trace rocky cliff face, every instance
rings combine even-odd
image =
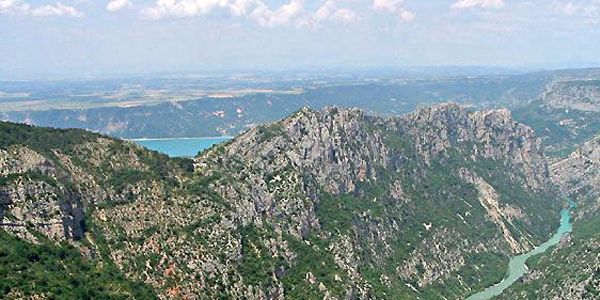
[[[323,245],[318,250],[324,257],[332,255],[335,265],[350,284],[346,288],[360,297],[385,297],[385,293],[411,295],[416,289],[435,293],[434,284],[457,285],[463,291],[455,294],[437,294],[452,297],[463,296],[472,288],[458,282],[452,282],[452,278],[468,272],[477,253],[502,256],[527,250],[551,228],[542,224],[554,218],[552,204],[536,197],[549,192],[549,180],[539,140],[534,137],[532,130],[513,121],[508,110],[470,113],[457,105],[440,105],[398,118],[383,119],[365,115],[359,111],[332,109],[316,112],[305,109],[274,125],[255,129],[195,159],[196,173],[207,176],[217,173],[235,174],[233,179],[217,179],[211,186],[238,211],[242,224],[258,227],[259,231],[289,232],[294,238]],[[491,238],[485,241],[472,230],[479,226],[490,229]],[[458,205],[450,211],[432,213],[431,208],[454,204]],[[461,176],[461,170],[467,170],[476,182]],[[541,208],[542,216],[531,213],[534,206]],[[327,287],[328,282],[319,282],[318,277],[313,285]],[[521,194],[509,192],[510,187],[518,186]],[[536,234],[531,230],[536,227],[544,229]]]
[[[538,258],[528,261],[531,270],[521,282],[512,287],[502,295],[501,299],[596,299],[600,293],[600,257],[597,250],[600,245],[600,219],[598,213],[600,209],[600,138],[596,137],[580,146],[575,151],[565,158],[551,160],[550,171],[553,180],[560,189],[577,203],[577,207],[574,211],[574,223],[573,233],[564,237],[559,246]]]
[[[545,163],[543,161],[543,152],[540,140],[536,137],[532,129],[513,120],[510,111],[504,109],[469,113],[464,109],[452,104],[442,104],[417,111],[403,117],[400,126],[414,138],[419,153],[427,161],[431,155],[435,157],[451,148],[459,148],[463,155],[467,155],[474,160],[480,159],[503,160],[507,167],[515,170],[517,174],[521,175],[524,184],[533,189],[548,188],[549,178]]]
[[[551,84],[542,92],[541,99],[542,102],[551,107],[558,108],[571,109],[583,111],[600,112],[600,80],[574,80],[572,81],[558,81]]]
[[[526,250],[548,237],[557,220],[557,208],[539,140],[529,128],[513,121],[508,111],[470,112],[458,105],[444,104],[396,118],[378,118],[358,111],[332,108],[319,111],[304,109],[275,124],[257,127],[225,144],[214,147],[191,161],[170,159],[129,144],[90,134],[62,145],[44,145],[27,127],[30,137],[2,145],[0,152],[0,213],[4,230],[37,244],[43,239],[69,242],[91,259],[113,263],[127,278],[153,287],[161,298],[246,298],[250,299],[313,298],[335,299],[410,298],[461,298],[502,278],[508,256]]]
[[[559,186],[561,190],[573,197],[575,201],[579,202],[580,207],[577,218],[582,219],[596,215],[600,208],[600,137],[596,137],[582,145],[567,157],[560,159],[554,159],[550,165],[550,169],[553,181]]]

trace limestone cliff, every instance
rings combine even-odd
[[[596,216],[600,208],[600,136],[583,144],[568,156],[561,159],[554,159],[550,165],[550,169],[553,181],[559,186],[561,190],[572,197],[578,202],[581,207],[577,210],[579,219]]]
[[[541,101],[550,107],[585,111],[600,112],[600,81],[596,79],[590,79],[586,80],[581,80],[559,81],[554,82],[546,87],[541,96]]]
[[[4,141],[0,145],[0,213],[3,230],[31,243],[68,242],[90,260],[113,264],[127,279],[150,286],[160,298],[335,299],[442,298],[459,299],[502,278],[509,255],[524,251],[548,237],[557,222],[557,206],[539,140],[530,128],[515,122],[507,110],[472,112],[454,104],[444,104],[394,118],[373,117],[357,110],[330,108],[320,111],[304,109],[274,124],[257,127],[224,144],[214,147],[192,160],[171,159],[128,143],[80,131],[58,131],[2,123]],[[18,296],[28,291],[15,289]]]
[[[600,257],[597,250],[600,245],[600,218],[598,213],[600,209],[600,138],[597,137],[583,144],[567,157],[559,159],[552,159],[550,170],[553,180],[563,193],[571,197],[577,204],[574,215],[573,233],[565,237],[557,247],[546,253],[527,262],[531,270],[521,282],[512,287],[502,295],[501,299],[596,299],[600,293]]]

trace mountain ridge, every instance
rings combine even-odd
[[[73,135],[58,145],[46,145],[35,138],[3,145],[0,160],[3,172],[0,182],[1,214],[5,221],[24,225],[2,229],[30,243],[67,241],[92,260],[110,263],[129,280],[151,286],[161,298],[243,297],[252,299],[309,298],[386,298],[392,295],[402,298],[462,298],[501,279],[509,256],[532,248],[549,236],[557,222],[558,203],[551,186],[541,144],[531,129],[514,121],[508,111],[471,112],[455,104],[442,104],[400,117],[386,118],[371,116],[358,110],[330,108],[320,111],[303,109],[276,123],[254,128],[226,143],[215,146],[192,160],[172,159],[129,143],[79,131],[55,131],[30,127],[2,128],[5,134],[23,131],[31,135]],[[56,228],[48,228],[36,221],[56,220]],[[57,234],[72,231],[69,224],[77,224],[78,235]],[[82,209],[74,213],[69,207]]]

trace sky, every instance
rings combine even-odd
[[[36,76],[115,74],[160,72],[207,72],[231,70],[255,70],[387,68],[442,66],[477,66],[543,68],[577,67],[600,64],[600,0],[533,0],[527,1],[505,0],[59,0],[0,0],[0,79]]]

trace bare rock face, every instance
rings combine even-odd
[[[51,163],[43,156],[29,148],[24,146],[14,146],[7,149],[0,149],[0,176],[7,176],[11,174],[21,173],[34,170],[38,170],[43,173],[47,173],[53,170]]]
[[[600,80],[577,80],[575,81],[560,81],[550,84],[543,92],[541,96],[541,101],[545,104],[551,107],[558,108],[571,109],[585,111],[600,112]]]
[[[375,165],[386,166],[387,152],[381,136],[365,127],[373,118],[357,110],[342,110],[335,108],[330,108],[320,112],[314,112],[305,108],[276,124],[266,127],[258,127],[237,138],[226,147],[225,157],[239,156],[251,162],[253,168],[263,170],[267,173],[271,173],[287,168],[291,168],[308,172],[314,175],[318,182],[322,182],[326,190],[335,194],[353,192],[357,183],[376,179]]]
[[[514,253],[523,253],[529,251],[534,246],[531,242],[527,240],[527,236],[520,235],[521,240],[517,241],[511,230],[516,227],[511,220],[516,216],[523,221],[522,213],[510,215],[505,212],[510,211],[520,211],[519,209],[515,209],[508,205],[507,204],[501,205],[498,192],[488,183],[483,179],[467,170],[463,169],[459,174],[461,178],[474,185],[478,192],[478,198],[481,205],[486,211],[489,216],[502,232],[503,239],[504,239]]]
[[[442,104],[420,110],[402,117],[399,122],[400,127],[414,139],[417,150],[426,161],[436,157],[447,150],[453,148],[465,147],[463,155],[471,157],[475,159],[482,158],[502,160],[513,169],[523,172],[525,176],[521,178],[528,187],[535,189],[545,189],[549,184],[547,167],[544,161],[544,155],[540,139],[536,137],[532,129],[513,120],[510,111],[504,109],[489,111],[469,112],[464,108],[454,104]]]
[[[521,225],[539,227],[541,219],[534,220],[532,216],[556,207],[556,203],[538,197],[542,194],[551,195],[550,182],[541,144],[531,129],[514,121],[507,110],[472,112],[452,103],[422,109],[406,116],[386,119],[367,115],[357,110],[326,109],[322,111],[301,110],[290,117],[272,125],[253,129],[221,147],[217,147],[194,159],[196,174],[204,176],[226,173],[233,178],[226,181],[218,179],[210,185],[235,209],[236,219],[246,226],[251,225],[263,229],[272,227],[309,243],[313,234],[328,242],[325,256],[334,254],[336,266],[348,277],[338,284],[360,298],[372,297],[373,289],[369,287],[369,278],[359,270],[369,268],[380,270],[376,281],[386,286],[396,285],[399,279],[413,284],[402,284],[410,291],[426,290],[436,283],[450,282],[474,255],[485,253],[511,254],[524,252],[540,241]],[[428,191],[436,175],[458,180],[463,185],[472,187],[474,197],[461,202],[457,207],[469,204],[449,218],[460,225],[434,224],[441,217],[420,211],[441,205],[441,199],[454,199],[453,192],[441,186]],[[507,186],[501,186],[493,177],[504,178],[530,195],[539,195],[527,200],[521,198],[506,200]],[[463,225],[490,228],[492,234],[481,240],[464,231]],[[341,214],[354,200],[361,204],[340,220],[331,214]],[[406,243],[409,251],[401,253],[396,243]],[[392,260],[395,265],[392,273],[382,272]],[[398,238],[414,234],[420,237],[413,241]],[[459,171],[468,167],[470,176],[459,176]],[[330,228],[330,224],[342,224],[347,227]],[[542,209],[534,213],[531,205]],[[316,284],[313,271],[309,277]],[[382,186],[381,193],[372,191]],[[336,208],[322,212],[331,205]],[[482,167],[492,163],[494,168]],[[545,226],[548,234],[552,226]]]
[[[65,239],[80,239],[83,234],[83,212],[82,205],[77,196],[67,192],[57,184],[57,179],[51,175],[55,170],[53,163],[37,152],[25,146],[16,146],[5,150],[0,150],[0,162],[2,175],[11,183],[0,187],[0,218],[2,226],[22,238],[32,241],[37,240],[26,227],[33,227],[35,231],[39,232],[51,239],[58,241]]]
[[[458,238],[456,239],[449,239],[445,237],[449,236],[460,237],[460,233],[452,231],[447,228],[436,228],[431,236],[423,240],[411,254],[409,259],[402,265],[397,268],[400,275],[404,280],[411,281],[417,278],[417,287],[422,288],[436,282],[442,281],[456,272],[466,264],[463,251],[472,247],[467,240]],[[420,267],[424,271],[419,271]]]
[[[578,218],[582,218],[596,215],[600,208],[600,137],[597,137],[583,144],[566,158],[553,161],[550,166],[550,171],[554,182],[567,194],[571,196],[578,202],[579,202],[587,208],[578,210],[579,214]]]
[[[573,211],[575,215],[573,233],[562,238],[558,246],[546,253],[533,265],[530,273],[525,277],[523,282],[513,286],[500,297],[500,299],[530,299],[534,297],[540,299],[597,299],[600,292],[600,257],[597,250],[600,245],[600,233],[597,226],[598,216],[600,209],[600,137],[596,137],[582,145],[565,158],[552,159],[549,168],[554,182],[563,193],[571,197],[577,204],[577,208]]]
[[[473,112],[457,105],[443,104],[395,118],[372,117],[358,110],[330,108],[319,111],[304,109],[274,124],[257,127],[224,144],[213,147],[191,161],[170,159],[125,142],[97,136],[58,147],[39,148],[12,145],[0,151],[0,211],[4,230],[31,241],[37,231],[56,241],[67,240],[92,259],[111,260],[129,279],[143,282],[155,288],[161,298],[330,299],[387,299],[393,297],[415,298],[428,295],[450,299],[463,298],[477,289],[493,283],[479,271],[490,269],[502,274],[509,255],[525,251],[546,238],[552,231],[558,204],[551,200],[552,191],[541,145],[531,129],[513,121],[508,110]],[[34,226],[5,226],[7,222]]]

